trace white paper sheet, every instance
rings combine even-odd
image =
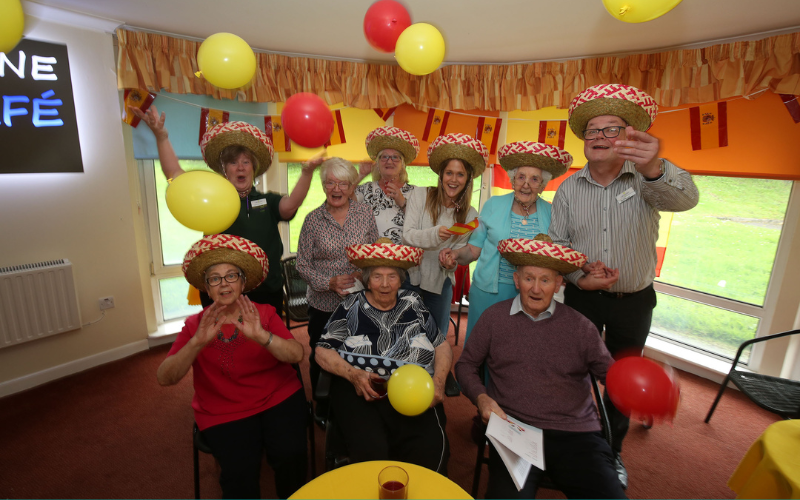
[[[518,490],[525,484],[532,465],[545,471],[543,448],[543,434],[541,429],[523,423],[509,416],[507,422],[495,414],[491,414],[487,427],[486,435],[495,447],[508,470]]]

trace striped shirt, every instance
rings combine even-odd
[[[554,198],[549,235],[555,243],[566,245],[587,255],[589,262],[600,260],[610,268],[619,268],[620,278],[609,290],[613,292],[636,292],[648,286],[653,282],[657,260],[656,245],[660,215],[659,211],[679,212],[691,209],[698,203],[699,193],[689,173],[664,160],[664,175],[656,181],[646,181],[631,161],[626,161],[619,174],[609,185],[604,187],[592,178],[588,166],[566,179],[559,187]],[[568,281],[574,284],[583,276],[582,270],[566,275]]]

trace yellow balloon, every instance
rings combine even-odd
[[[683,0],[603,0],[603,3],[608,12],[614,17],[619,20],[630,23],[640,23],[650,21],[664,15],[678,5]]]
[[[169,185],[166,192],[166,202],[170,211],[177,221],[189,228],[200,231],[206,234],[216,234],[228,229],[236,219],[240,210],[240,199],[234,186],[222,176],[212,172],[199,170],[186,172],[176,177]]]
[[[428,23],[417,23],[411,25],[402,32],[397,41],[395,51],[395,57],[400,66],[407,72],[414,75],[426,75],[436,70],[442,64],[445,54],[445,44],[444,39],[438,29]]]
[[[9,52],[18,44],[23,34],[24,26],[24,15],[20,0],[0,0],[0,52]]]
[[[432,378],[424,368],[413,364],[406,364],[396,369],[389,379],[387,386],[387,392],[389,400],[394,409],[405,416],[415,416],[424,412],[429,408],[434,396],[434,384]]]
[[[247,85],[252,79],[256,70],[256,57],[249,45],[241,38],[231,33],[218,33],[208,37],[199,47],[197,57],[198,65],[205,79],[212,84],[223,89],[235,89]]]

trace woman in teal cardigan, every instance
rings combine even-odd
[[[497,247],[500,240],[510,238],[525,238],[532,239],[539,233],[547,233],[550,225],[551,204],[539,197],[548,181],[565,173],[572,162],[572,156],[564,150],[551,145],[527,141],[521,141],[504,145],[498,152],[499,163],[507,172],[512,184],[513,192],[505,195],[491,197],[484,205],[480,214],[480,223],[471,236],[468,244],[458,250],[444,249],[440,252],[440,261],[444,267],[451,267],[453,261],[464,266],[478,259],[469,294],[469,311],[465,342],[478,319],[485,309],[498,302],[516,296],[517,292],[512,276],[515,268],[499,255]]]

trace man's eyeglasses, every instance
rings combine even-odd
[[[347,181],[336,182],[334,181],[326,181],[324,185],[325,185],[326,189],[331,190],[338,186],[340,190],[344,191],[345,190],[349,189],[351,185],[351,183]]]
[[[243,274],[239,273],[230,273],[224,276],[224,280],[229,283],[234,283],[238,281],[240,277],[243,277]],[[217,286],[221,284],[223,277],[217,276],[213,276],[206,279],[206,283],[211,286]]]
[[[613,138],[618,137],[621,132],[625,127],[621,126],[612,126],[599,129],[588,129],[583,131],[583,138],[586,140],[592,140],[598,138],[601,133],[606,138]]]
[[[532,187],[538,186],[543,182],[543,178],[538,176],[534,176],[528,177],[523,174],[517,174],[514,178],[515,182],[521,186],[527,183]]]
[[[400,161],[401,157],[397,155],[379,155],[379,160],[383,162],[387,162],[391,161],[396,163]]]

